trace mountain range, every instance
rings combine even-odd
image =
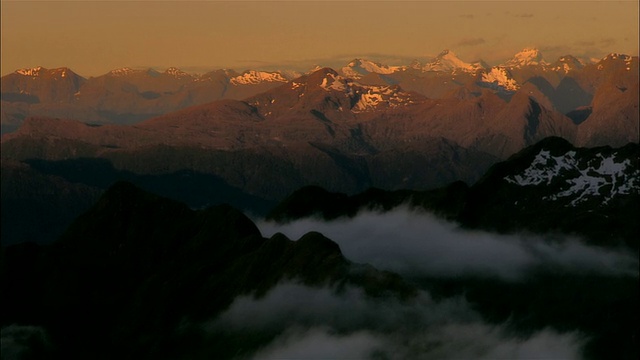
[[[427,190],[457,181],[475,184],[492,165],[549,136],[561,137],[578,147],[610,146],[619,147],[638,142],[638,58],[614,53],[597,62],[588,64],[568,55],[551,64],[545,61],[538,50],[527,49],[504,64],[488,68],[483,62],[465,63],[448,50],[426,63],[415,62],[407,66],[388,66],[357,58],[339,71],[322,67],[306,74],[219,70],[197,77],[172,68],[164,72],[123,69],[95,78],[84,79],[68,69],[23,69],[2,78],[2,120],[18,119],[19,128],[2,136],[2,208],[11,209],[3,219],[3,238],[50,242],[78,213],[92,202],[115,180],[125,180],[198,208],[223,202],[261,214],[302,186],[314,185],[352,195],[370,188]],[[20,226],[22,232],[9,236],[12,222],[31,224],[38,211],[50,225]],[[113,124],[107,119],[92,121],[94,111],[109,111],[118,122],[135,122],[129,125]],[[45,116],[32,116],[31,110],[39,108]],[[14,117],[19,107],[26,120]],[[125,121],[127,114],[144,114]],[[215,96],[211,95],[214,84],[220,85]],[[48,106],[71,111],[63,114]],[[143,121],[148,115],[167,112]]]
[[[363,59],[355,59],[337,71],[339,75],[364,86],[398,86],[406,92],[415,92],[431,99],[468,98],[482,98],[487,91],[508,101],[514,96],[528,96],[549,110],[558,112],[571,118],[574,123],[580,123],[592,117],[579,136],[580,143],[603,146],[604,142],[593,135],[610,128],[602,123],[623,117],[615,127],[631,128],[637,108],[626,109],[637,93],[638,61],[636,57],[613,53],[596,62],[587,63],[570,55],[563,56],[549,64],[537,49],[525,49],[503,64],[492,67],[481,61],[469,63],[462,60],[448,49],[426,63],[415,61],[409,65],[390,66]],[[293,83],[302,74],[292,71],[269,72],[250,70],[241,73],[224,69],[200,75],[191,75],[173,67],[161,72],[151,69],[144,70],[118,69],[97,77],[84,78],[67,68],[49,69],[39,68],[23,69],[2,77],[2,133],[14,132],[29,116],[42,116],[72,119],[98,124],[132,124],[194,105],[204,104],[219,99],[245,99],[281,85]],[[618,109],[614,115],[608,111],[614,103]]]
[[[640,248],[640,227],[634,220],[640,210],[640,145],[632,143],[620,148],[603,147],[589,148],[576,148],[562,138],[549,137],[492,166],[478,182],[469,186],[463,182],[455,182],[441,188],[426,191],[369,189],[362,193],[351,195],[330,192],[315,186],[301,188],[286,198],[267,214],[267,219],[283,223],[303,218],[318,217],[325,220],[353,217],[364,211],[390,211],[401,206],[409,206],[415,210],[428,211],[469,228],[504,233],[520,232],[571,234],[601,246],[626,246],[636,249]]]
[[[165,71],[121,69],[87,79],[68,69],[25,68],[2,77],[1,218],[0,283],[3,299],[0,322],[2,358],[143,358],[236,359],[297,358],[313,353],[324,358],[392,359],[453,358],[531,358],[638,359],[638,276],[640,168],[638,57],[614,53],[594,62],[567,55],[549,63],[538,50],[529,47],[501,65],[464,61],[449,49],[430,60],[390,66],[358,57],[339,68],[318,67],[308,72],[221,69],[197,76],[172,67]]]
[[[3,353],[25,357],[64,357],[207,358],[241,359],[270,357],[261,352],[297,339],[295,333],[325,328],[332,337],[350,339],[355,334],[376,334],[376,347],[358,355],[365,358],[387,358],[400,351],[409,359],[438,354],[449,358],[462,353],[472,357],[487,353],[505,356],[552,354],[589,359],[615,358],[630,359],[637,358],[637,257],[631,273],[617,272],[626,250],[637,254],[639,232],[637,223],[639,191],[638,145],[580,149],[559,138],[548,138],[495,165],[479,182],[470,187],[459,182],[437,190],[423,192],[371,190],[355,196],[332,193],[317,187],[302,188],[273,209],[269,218],[290,221],[319,214],[329,219],[355,215],[367,209],[390,214],[401,204],[410,204],[417,213],[426,210],[444,218],[459,221],[468,229],[490,229],[517,234],[524,229],[545,237],[520,243],[515,237],[497,241],[500,246],[520,246],[536,260],[522,276],[512,272],[506,280],[480,271],[451,276],[411,271],[399,274],[349,260],[336,242],[312,230],[294,242],[280,232],[268,237],[248,217],[226,204],[194,210],[176,201],[154,195],[126,182],[115,183],[51,245],[24,243],[2,247]],[[403,232],[387,240],[386,251],[390,256],[402,246]],[[446,250],[440,247],[435,261],[427,252],[418,255],[437,266]],[[423,341],[460,344],[460,349],[426,346]],[[580,236],[597,247],[575,244],[564,235]],[[511,259],[490,258],[492,262],[519,262],[522,253]],[[479,333],[490,333],[501,328],[489,344]],[[374,234],[370,233],[363,241],[370,247],[376,247]],[[613,259],[612,268],[597,269],[605,259]],[[427,244],[437,239],[422,233],[419,240]],[[469,331],[476,335],[467,341],[458,334]],[[488,249],[477,249],[473,257],[479,260]],[[432,221],[423,212],[420,222]],[[310,342],[299,343],[309,352]],[[591,183],[587,189],[576,185]],[[459,335],[444,336],[443,331]],[[399,331],[402,339],[394,343]]]

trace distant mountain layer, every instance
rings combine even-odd
[[[307,185],[318,185],[331,191],[352,194],[371,188],[426,190],[460,180],[470,184],[476,182],[491,165],[549,136],[560,136],[579,146],[622,146],[630,142],[638,143],[637,87],[602,85],[591,106],[579,108],[569,117],[546,106],[520,89],[507,99],[489,88],[460,90],[448,98],[432,99],[394,85],[364,85],[325,67],[245,100],[221,100],[171,113],[133,125],[98,125],[69,120],[39,117],[29,118],[18,131],[3,136],[1,146],[3,161],[3,205],[24,202],[32,204],[28,208],[70,220],[70,216],[87,207],[89,197],[80,202],[73,200],[74,194],[97,194],[117,179],[129,180],[147,189],[188,202],[190,206],[199,207],[225,200],[214,189],[226,189],[227,199],[237,207],[263,213],[268,205]],[[50,241],[63,228],[51,222],[51,226],[19,227],[28,230],[5,237],[11,227],[3,226],[3,239],[46,238]],[[44,188],[57,192],[63,190],[75,204],[72,212],[56,211],[54,203],[38,200]],[[2,222],[31,223],[31,217],[9,211]],[[97,171],[102,177],[97,180],[87,175]],[[19,184],[38,183],[36,189]],[[90,187],[76,190],[76,183]],[[11,169],[6,166],[21,164]]]
[[[132,124],[155,116],[187,107],[220,99],[241,99],[269,89],[288,81],[281,73],[250,70],[240,73],[230,70],[218,70],[198,76],[189,74],[172,67],[161,73],[152,69],[144,70],[118,69],[101,76],[86,79],[67,68],[49,69],[40,68],[23,69],[2,77],[2,119],[3,133],[13,131],[29,116],[42,115],[77,119],[92,123]]]
[[[586,130],[578,136],[585,144],[602,145],[607,143],[593,135],[609,128],[608,122],[617,122],[614,131],[630,128],[637,115],[638,69],[638,58],[612,53],[596,63],[587,63],[570,55],[563,56],[554,62],[546,62],[538,49],[525,49],[503,64],[492,67],[481,61],[465,62],[448,49],[427,62],[415,62],[409,65],[389,66],[365,59],[355,59],[339,70],[338,74],[362,86],[398,86],[405,92],[415,92],[432,99],[467,98],[480,97],[486,89],[507,101],[514,97],[529,96],[546,109],[568,115],[576,123],[587,121]],[[43,116],[73,119],[96,124],[131,124],[188,107],[222,99],[244,99],[284,84],[300,83],[296,79],[303,74],[289,71],[271,72],[250,70],[240,73],[230,70],[219,70],[200,75],[191,75],[172,67],[165,71],[118,69],[101,76],[86,79],[65,68],[54,69],[35,68],[19,70],[2,78],[2,133],[13,132],[30,116]],[[373,94],[363,94],[362,109],[394,100]],[[574,113],[588,107],[588,112]],[[606,134],[607,141],[613,140],[610,134]]]

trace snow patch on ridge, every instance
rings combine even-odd
[[[566,55],[559,58],[557,61],[551,68],[552,71],[561,72],[567,73],[573,70],[578,70],[583,69],[585,65],[583,61],[570,55]]]
[[[123,76],[134,73],[136,71],[132,69],[127,67],[122,67],[124,68],[115,69],[110,71],[109,74],[109,75],[118,76]]]
[[[615,157],[611,155],[606,157],[599,153],[584,166],[580,169],[580,160],[576,158],[576,151],[571,151],[561,156],[552,156],[548,150],[542,150],[534,159],[528,168],[520,175],[509,176],[504,179],[510,183],[523,186],[549,185],[563,173],[568,175],[564,182],[564,188],[556,194],[542,198],[546,200],[556,200],[560,198],[572,198],[569,206],[575,206],[593,197],[604,196],[603,204],[607,203],[617,195],[628,194],[635,192],[640,192],[640,170],[631,171],[631,161],[627,159],[621,162],[616,162]]]
[[[406,68],[402,66],[391,66],[385,65],[375,62],[369,60],[361,59],[355,59],[346,66],[341,69],[342,73],[346,76],[351,78],[358,79],[365,75],[369,73],[384,74],[388,75],[402,70]]]
[[[503,67],[494,67],[487,73],[482,73],[482,82],[489,84],[493,87],[501,88],[508,91],[515,91],[519,89],[519,85],[510,75],[507,69]]]
[[[376,109],[379,105],[385,105],[390,108],[394,108],[400,106],[405,106],[414,103],[409,93],[401,91],[396,87],[388,86],[362,86],[357,92],[360,96],[358,101],[354,106],[354,111],[363,111]]]
[[[241,75],[234,77],[230,79],[230,83],[234,85],[238,85],[257,84],[264,82],[287,82],[288,80],[283,77],[280,73],[274,72],[267,72],[252,70],[246,72]]]
[[[393,108],[401,105],[405,106],[414,103],[410,94],[402,91],[396,86],[367,86],[363,85],[341,76],[327,73],[319,87],[326,91],[338,91],[353,99],[357,99],[351,110],[355,112],[374,110],[382,106]]]
[[[346,92],[352,94],[353,92],[351,88],[351,84],[347,80],[347,79],[339,75],[335,75],[331,73],[327,73],[325,77],[324,77],[320,86],[323,90],[328,91],[334,90],[342,92]]]
[[[39,76],[40,72],[44,69],[40,66],[33,68],[26,68],[17,70],[16,73],[26,76],[30,76],[34,77]]]
[[[543,58],[541,54],[538,49],[534,48],[526,48],[514,55],[514,57],[505,63],[505,67],[520,68],[526,66],[533,66],[540,65],[544,66],[549,65]]]
[[[177,78],[190,77],[191,77],[191,75],[175,67],[169,67],[165,72],[166,74],[171,75]]]
[[[458,58],[456,54],[449,50],[445,50],[436,57],[425,65],[421,67],[422,71],[452,72],[454,73],[459,70],[470,73],[474,73],[479,70],[484,69],[480,63],[468,63]],[[413,64],[412,67],[418,66],[417,64]]]

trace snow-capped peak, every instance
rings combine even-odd
[[[549,65],[544,60],[539,50],[535,48],[526,48],[521,51],[515,54],[513,58],[506,62],[505,65],[507,67],[519,68],[524,66],[537,65]]]
[[[351,88],[352,83],[345,78],[339,75],[337,75],[331,72],[327,72],[322,80],[320,86],[323,90],[328,91],[334,90],[349,93],[347,94],[352,94],[353,92]]]
[[[369,60],[357,58],[352,60],[349,64],[341,69],[342,73],[346,76],[356,79],[360,78],[364,75],[369,73],[384,74],[391,74],[401,70],[405,67],[399,66],[391,66],[385,65]]]
[[[445,49],[437,56],[420,68],[424,71],[454,72],[458,70],[473,73],[483,68],[480,63],[468,63],[462,60],[451,50]],[[412,64],[413,68],[418,64]]]
[[[397,86],[364,86],[363,85],[356,87],[355,92],[358,99],[352,110],[356,112],[380,109],[380,107],[387,108],[395,108],[401,106],[406,106],[415,103],[415,101],[411,94],[403,91]]]
[[[20,75],[36,77],[37,76],[41,73],[42,70],[47,70],[40,66],[33,68],[26,68],[17,70],[16,73],[20,74]]]
[[[601,60],[597,64],[597,69],[600,70],[604,69],[606,67],[611,66],[608,64],[618,64],[612,66],[619,66],[621,65],[625,67],[628,72],[635,67],[637,69],[637,64],[638,58],[630,56],[625,54],[615,53],[611,53],[606,56]],[[634,61],[636,64],[635,66],[633,65]]]
[[[575,206],[594,197],[603,197],[602,202],[606,204],[618,195],[638,193],[640,186],[640,171],[634,168],[630,159],[617,160],[615,154],[605,155],[598,153],[586,162],[577,155],[576,151],[570,151],[565,154],[558,156],[551,155],[550,151],[542,149],[535,157],[529,167],[520,174],[506,177],[505,180],[510,183],[521,186],[528,186],[549,185],[559,180],[561,186],[560,191],[542,199],[554,201],[563,198],[570,200],[568,206]]]
[[[343,93],[354,101],[351,110],[357,112],[369,111],[384,108],[395,108],[399,106],[407,106],[416,102],[412,94],[404,92],[397,86],[368,86],[360,84],[349,79],[331,72],[327,72],[323,78],[320,87],[327,92],[336,91]]]
[[[560,57],[555,63],[551,65],[551,70],[556,71],[561,71],[567,73],[572,70],[577,70],[581,69],[585,66],[584,62],[573,56],[569,55],[565,55]]]
[[[109,75],[116,76],[124,76],[135,72],[136,71],[132,69],[127,67],[122,67],[124,68],[115,69],[110,71],[109,74]]]
[[[601,60],[615,60],[620,59],[626,61],[631,59],[632,58],[628,55],[619,53],[610,53]]]
[[[492,67],[489,72],[482,73],[482,82],[497,90],[516,91],[520,87],[517,83],[512,77],[508,69],[501,67]]]
[[[170,67],[164,72],[177,78],[190,76],[191,75],[175,67]]]
[[[53,69],[47,69],[39,66],[34,68],[26,68],[17,70],[15,73],[25,76],[35,77],[44,76],[45,74],[54,78],[65,78],[69,72],[74,73],[66,67],[57,68]]]
[[[256,84],[264,82],[285,82],[289,81],[280,74],[281,73],[275,72],[266,72],[253,70],[249,70],[238,76],[231,78],[230,81],[232,84],[237,85]]]

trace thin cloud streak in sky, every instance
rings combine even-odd
[[[483,38],[468,38],[460,41],[455,45],[460,46],[474,46],[478,45],[483,44],[486,42]]]
[[[316,219],[304,219],[281,225],[269,222],[257,222],[264,236],[270,236],[279,231],[296,240],[309,231],[317,231],[338,243],[345,256],[351,260],[360,263],[368,263],[379,268],[410,275],[459,276],[467,274],[481,274],[515,280],[540,267],[552,267],[565,271],[590,272],[638,276],[638,259],[630,254],[617,251],[588,246],[574,239],[569,239],[559,243],[550,242],[539,237],[498,235],[480,231],[465,231],[454,224],[445,222],[429,214],[413,212],[403,207],[387,213],[364,212],[351,219],[343,219],[327,222]]]
[[[437,54],[470,34],[484,38],[487,46],[470,49],[463,47],[457,53],[462,59],[481,58],[489,64],[498,65],[526,46],[545,46],[550,41],[571,44],[582,39],[616,38],[615,48],[599,44],[595,49],[578,48],[579,53],[601,57],[613,51],[637,56],[637,4],[633,2],[608,2],[605,7],[599,2],[583,2],[578,6],[570,2],[556,2],[551,6],[544,2],[494,2],[478,1],[461,3],[440,1],[384,2],[347,2],[339,3],[316,1],[253,2],[205,1],[185,3],[175,1],[148,2],[134,1],[82,1],[62,2],[2,1],[2,58],[0,62],[3,76],[19,68],[41,66],[48,68],[66,66],[85,76],[98,76],[116,68],[137,64],[184,67],[191,66],[236,69],[250,64],[239,64],[236,59],[255,59],[272,63],[281,63],[346,53],[362,54],[378,52],[401,56]],[[564,54],[549,53],[544,55],[549,62]],[[315,14],[332,14],[311,21]]]

